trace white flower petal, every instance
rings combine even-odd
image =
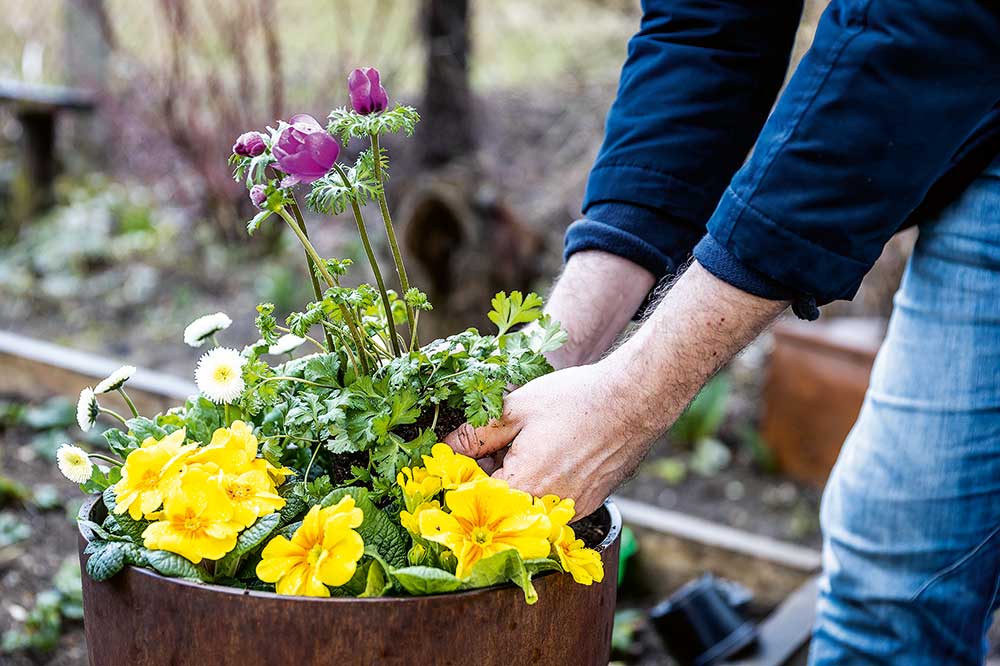
[[[306,342],[305,338],[292,334],[285,334],[278,339],[275,344],[271,345],[268,349],[268,353],[272,355],[280,355],[292,352]]]
[[[218,347],[206,353],[199,359],[195,373],[195,381],[200,391],[210,400],[218,404],[233,403],[242,395],[245,385],[242,375],[242,369],[246,360],[236,349]]]
[[[80,484],[87,482],[91,477],[93,470],[93,464],[84,450],[76,446],[64,443],[56,452],[57,465],[60,471],[66,478],[75,483]]]
[[[184,342],[193,348],[201,347],[205,341],[218,332],[227,328],[233,323],[229,316],[222,312],[218,312],[213,314],[203,316],[193,321],[185,328],[184,335]]]
[[[99,413],[99,406],[94,391],[91,387],[86,387],[81,392],[78,400],[77,411],[77,421],[80,428],[85,432],[89,431],[96,423]]]
[[[102,394],[112,392],[121,388],[132,376],[136,371],[136,366],[126,365],[116,370],[94,387],[94,394]]]

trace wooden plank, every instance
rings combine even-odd
[[[805,658],[802,649],[810,639],[815,619],[815,611],[819,590],[819,576],[814,576],[807,581],[792,594],[770,615],[759,626],[758,650],[751,656],[737,660],[724,662],[730,666],[780,666],[789,663],[789,659]]]
[[[74,400],[83,387],[92,386],[122,365],[119,361],[5,331],[0,331],[0,389],[0,393],[16,395],[31,399],[44,399],[56,395],[62,395]],[[170,375],[146,369],[138,369],[129,383],[129,393],[143,414],[152,414],[182,403],[188,396],[198,394],[194,383]]]
[[[0,102],[14,103],[23,107],[27,106],[38,109],[47,109],[51,111],[67,110],[84,111],[92,110],[96,106],[95,95],[90,91],[74,88],[42,84],[31,84],[11,79],[0,79]]]

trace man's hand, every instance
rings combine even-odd
[[[764,300],[736,289],[694,264],[670,291],[647,322],[629,341],[597,364],[564,369],[538,379],[506,396],[502,419],[476,430],[466,423],[445,439],[457,451],[480,459],[511,445],[501,466],[493,475],[537,496],[552,493],[576,499],[579,517],[591,513],[637,467],[654,439],[671,425],[706,380],[748,343],[787,306],[786,302]]]

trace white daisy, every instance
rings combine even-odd
[[[293,334],[284,334],[276,342],[268,348],[268,353],[272,355],[280,355],[292,352],[306,342],[306,339]]]
[[[66,478],[75,483],[80,484],[87,482],[91,477],[93,469],[93,464],[84,450],[76,446],[68,444],[63,444],[58,449],[56,453],[57,464],[60,471]]]
[[[136,366],[126,365],[116,370],[94,387],[94,394],[100,394],[109,393],[120,389],[132,376],[136,371]]]
[[[185,328],[184,335],[184,342],[193,348],[201,347],[207,340],[220,331],[224,330],[232,324],[232,320],[224,313],[219,312],[212,314],[203,316],[193,321]]]
[[[85,432],[89,431],[96,423],[99,413],[99,407],[94,390],[90,387],[86,387],[80,393],[77,408],[77,421],[80,428]]]
[[[209,399],[217,404],[232,403],[240,397],[245,387],[245,383],[242,374],[242,368],[246,360],[239,352],[232,348],[217,347],[206,353],[199,359],[195,373],[196,384],[201,392]]]

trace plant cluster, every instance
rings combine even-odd
[[[566,334],[543,311],[537,294],[498,293],[491,302],[495,335],[471,329],[422,345],[418,337],[419,317],[432,307],[425,294],[408,282],[384,190],[390,162],[379,138],[386,133],[412,133],[419,117],[412,107],[390,105],[376,69],[362,69],[348,78],[352,107],[333,110],[325,127],[310,116],[298,115],[265,132],[247,132],[236,140],[231,161],[236,179],[245,183],[259,212],[247,226],[250,233],[273,221],[287,225],[302,245],[315,299],[280,322],[272,304],[259,304],[255,321],[261,338],[241,349],[219,346],[218,337],[232,322],[223,312],[202,317],[188,326],[183,339],[192,347],[213,346],[199,361],[194,377],[201,394],[154,418],[141,417],[124,389],[135,369],[127,366],[80,396],[77,413],[81,428],[89,431],[103,414],[121,423],[103,434],[114,456],[95,455],[69,445],[59,451],[60,469],[89,492],[101,492],[108,514],[101,524],[80,517],[90,535],[88,573],[96,579],[107,579],[126,564],[150,567],[162,574],[293,595],[375,596],[398,593],[431,594],[512,582],[522,587],[529,604],[536,599],[531,576],[546,571],[567,572],[584,585],[604,578],[600,555],[584,546],[569,524],[574,515],[573,499],[535,498],[487,476],[475,462],[440,443],[441,436],[464,419],[477,427],[501,416],[505,391],[552,371],[543,354],[561,346]],[[319,214],[351,213],[376,283],[349,287],[341,282],[351,262],[322,257],[310,240],[294,187],[308,185],[305,204]],[[369,202],[377,207],[392,258],[393,290],[375,255],[363,210]],[[340,144],[362,138],[368,145],[353,164],[338,163]],[[101,404],[102,395],[117,393],[132,412],[128,418]],[[295,356],[307,344],[315,353]],[[288,358],[272,365],[266,357]]]

